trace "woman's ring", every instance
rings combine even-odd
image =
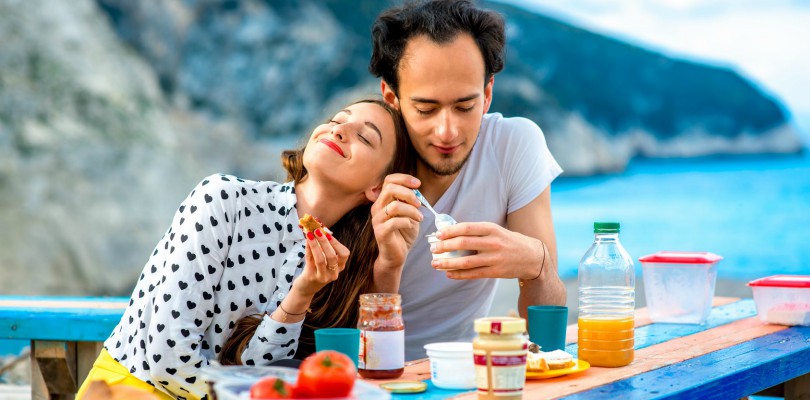
[[[328,270],[333,271],[337,269],[338,265],[336,264],[334,265],[328,265],[327,268]]]
[[[392,218],[388,211],[387,212],[387,207],[392,203],[388,203],[384,208],[384,212],[385,214],[388,218]]]

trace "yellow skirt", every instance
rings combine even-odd
[[[163,400],[172,400],[175,398],[163,392],[131,374],[128,369],[115,360],[105,349],[102,349],[100,354],[79,390],[75,399],[81,400],[89,384],[94,381],[99,380],[105,381],[108,385],[124,385],[140,389],[153,394]],[[187,398],[194,398],[192,396]]]

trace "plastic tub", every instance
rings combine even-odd
[[[802,275],[774,275],[749,282],[748,286],[752,287],[754,299],[759,317],[763,322],[790,326],[797,325],[810,326],[810,276]]]
[[[653,322],[699,324],[703,324],[711,311],[714,294],[717,272],[717,264],[723,258],[715,254],[706,252],[682,252],[662,251],[639,258],[642,268],[645,296],[650,318]]]
[[[213,400],[251,400],[249,393],[251,385],[263,378],[274,376],[294,384],[297,380],[298,370],[293,368],[268,366],[262,367],[228,366],[230,367],[210,367],[203,371],[205,379],[219,379],[212,383],[214,396],[208,396]],[[357,379],[350,397],[342,399],[336,398],[330,400],[366,399],[371,400],[387,400],[391,398],[390,393],[373,384]]]
[[[425,345],[424,347],[430,360],[431,380],[433,384],[437,387],[445,389],[472,389],[476,387],[475,382],[475,366],[473,360],[473,350],[472,343],[466,342],[447,342],[445,343],[434,343]]]

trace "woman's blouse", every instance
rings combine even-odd
[[[273,313],[290,290],[293,279],[302,271],[304,265],[305,239],[299,227],[294,183],[253,182],[226,175],[212,175],[200,182],[178,209],[169,228],[152,253],[141,274],[124,315],[103,347],[136,377],[180,399],[197,399],[205,396],[206,387],[199,370],[217,357],[238,320],[253,314]],[[282,323],[265,316],[242,356],[243,363],[250,365],[266,364],[274,360],[291,357],[295,354],[302,323]]]

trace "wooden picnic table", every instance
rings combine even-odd
[[[727,399],[740,398],[782,384],[785,398],[810,397],[810,327],[787,327],[760,323],[752,300],[717,297],[710,317],[705,325],[669,324],[652,324],[644,308],[636,311],[636,360],[627,367],[613,368],[592,367],[580,373],[549,379],[527,381],[524,399],[571,398],[674,398]],[[30,340],[32,347],[32,399],[71,399],[92,365],[106,339],[115,327],[128,303],[129,298],[11,297],[0,296],[0,338]],[[429,383],[429,363],[423,362],[408,366],[402,379],[428,380],[429,391],[421,394],[395,395],[394,399],[417,400],[452,398],[473,400],[477,397],[473,391],[457,391],[437,389]],[[566,351],[576,355],[576,324],[568,329]]]
[[[783,384],[781,395],[788,399],[810,398],[810,327],[789,327],[762,323],[756,315],[755,305],[752,299],[716,297],[710,317],[704,325],[651,323],[645,308],[636,311],[635,361],[628,366],[616,368],[592,367],[579,373],[541,380],[527,380],[523,399],[642,399],[665,398],[692,399],[738,399]],[[406,367],[406,373],[398,380],[424,380],[428,382],[428,391],[418,395],[395,395],[394,399],[413,400],[428,400],[448,398],[470,400],[478,398],[474,391],[458,391],[438,389],[430,383],[429,363],[425,362]],[[576,355],[577,328],[575,324],[568,327],[566,352]]]
[[[129,298],[26,297],[19,296],[0,296],[0,339],[30,340],[31,348],[32,400],[72,400],[100,352],[102,345],[118,323],[128,303]]]

